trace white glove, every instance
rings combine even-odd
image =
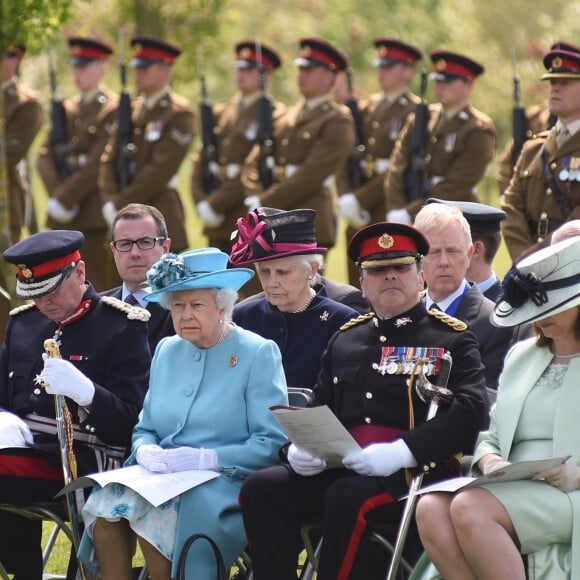
[[[79,205],[74,205],[72,209],[69,210],[63,205],[55,198],[49,198],[47,204],[47,209],[49,216],[53,218],[56,221],[63,224],[69,223],[71,221],[78,215],[79,211]]]
[[[502,456],[495,454],[490,454],[490,457],[483,464],[480,468],[483,474],[486,475],[490,473],[504,468],[510,465],[511,463],[507,461],[503,460]]]
[[[408,467],[415,467],[416,461],[405,442],[400,439],[392,443],[382,443],[372,444],[359,451],[353,452],[347,455],[342,461],[343,465],[361,475],[386,477],[403,468]]]
[[[162,449],[159,445],[153,444],[145,444],[138,447],[136,454],[136,460],[139,465],[154,473],[170,473],[166,460],[166,450]]]
[[[307,451],[298,447],[294,444],[291,444],[288,450],[288,461],[293,470],[300,475],[307,477],[317,475],[326,469],[326,461],[322,458],[314,456]]]
[[[366,225],[370,222],[370,213],[362,208],[354,193],[347,193],[340,196],[338,201],[339,205],[339,215],[345,219],[353,228],[360,228]]]
[[[8,411],[0,410],[0,445],[16,447],[24,447],[33,444],[33,436],[27,424],[18,416]]]
[[[255,209],[261,207],[260,199],[258,195],[253,195],[244,199],[244,204],[248,209],[250,211]]]
[[[87,406],[91,404],[94,398],[95,388],[92,381],[79,370],[71,363],[65,360],[54,358],[50,358],[44,352],[44,367],[42,373],[42,379],[47,385],[46,392],[55,395],[62,395],[68,397],[76,402],[79,406]]]
[[[113,220],[117,212],[114,202],[108,200],[102,207],[102,215],[105,220],[109,226],[112,225]]]
[[[214,449],[196,448],[185,446],[166,450],[166,461],[169,471],[173,472],[177,472],[189,470],[209,470],[218,471],[220,466],[217,454]]]
[[[386,215],[386,221],[388,222],[403,223],[401,224],[411,225],[412,223],[411,218],[408,212],[403,208],[399,209],[389,210]]]
[[[206,225],[213,228],[220,226],[225,219],[225,215],[215,213],[209,202],[207,200],[203,200],[196,205],[196,209],[199,216],[204,223]]]

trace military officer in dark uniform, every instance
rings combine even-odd
[[[265,78],[268,80],[273,71],[280,67],[281,59],[273,49],[261,43],[257,46],[256,41],[239,41],[235,46],[236,59],[235,64],[238,94],[227,101],[217,104],[213,108],[217,154],[219,170],[219,185],[212,192],[204,191],[203,178],[202,146],[195,152],[191,185],[192,196],[199,216],[203,223],[203,232],[208,238],[209,245],[229,254],[231,248],[230,236],[236,225],[236,219],[246,213],[241,175],[242,164],[256,142],[258,128],[257,103],[260,96],[259,75],[259,63],[263,66]],[[279,116],[284,109],[279,103],[274,103],[274,116]]]
[[[322,246],[331,247],[336,243],[337,223],[337,196],[334,175],[346,160],[354,145],[354,130],[352,118],[347,108],[332,101],[331,93],[338,73],[346,68],[347,62],[343,54],[334,46],[321,38],[302,38],[300,42],[300,55],[294,62],[299,67],[298,84],[303,100],[290,108],[275,122],[275,160],[278,173],[278,181],[264,191],[259,181],[257,166],[259,151],[256,146],[251,152],[243,169],[242,178],[246,196],[245,205],[251,210],[260,207],[271,207],[286,210],[304,208],[317,210],[316,239]]]
[[[115,118],[117,103],[117,96],[101,85],[101,81],[106,71],[106,62],[113,49],[100,40],[75,36],[68,38],[70,61],[75,82],[80,94],[64,101],[66,116],[66,129],[68,140],[65,154],[57,152],[51,142],[50,132],[40,149],[37,167],[49,197],[47,226],[52,229],[69,229],[82,231],[85,237],[83,252],[86,262],[86,275],[96,290],[101,291],[111,286],[109,256],[106,249],[107,224],[101,213],[101,203],[97,183],[100,158],[111,133]]]
[[[555,127],[539,134],[525,143],[514,170],[514,175],[505,193],[502,209],[506,211],[507,216],[502,225],[502,232],[511,257],[514,261],[550,242],[551,233],[566,221],[580,217],[580,120],[580,54],[557,49],[548,53],[543,60],[547,71],[541,78],[550,82],[549,95],[549,108],[558,118]]]
[[[495,153],[496,139],[496,130],[490,117],[470,105],[469,98],[476,78],[484,72],[484,67],[466,56],[444,50],[434,50],[429,54],[433,64],[432,77],[435,81],[435,93],[439,103],[429,106],[428,136],[425,155],[426,189],[419,200],[407,200],[405,193],[404,174],[411,160],[410,148],[413,134],[414,116],[410,116],[393,151],[390,167],[385,179],[385,197],[387,220],[409,224],[428,197],[477,202],[476,185],[482,178]]]
[[[106,468],[105,458],[90,447],[91,441],[96,438],[108,446],[127,446],[147,389],[150,357],[145,320],[149,317],[146,311],[112,298],[101,298],[85,279],[85,266],[80,254],[83,234],[72,230],[53,230],[36,234],[14,245],[4,252],[4,259],[17,267],[16,293],[20,299],[32,299],[31,303],[13,310],[0,355],[0,444],[10,446],[0,451],[0,502],[16,504],[51,500],[63,486],[59,445],[56,433],[54,394],[64,395],[76,427],[75,452],[80,475]],[[0,561],[20,579],[40,580],[42,576],[41,540],[41,522],[0,511]],[[43,359],[44,341],[53,337],[60,346],[61,359]]]
[[[132,146],[133,156],[133,175],[130,183],[121,190],[118,184],[115,165],[118,153],[115,131],[105,149],[99,174],[99,185],[103,207],[103,215],[110,225],[117,210],[129,203],[144,203],[155,206],[165,217],[175,253],[188,248],[184,209],[178,190],[178,171],[187,153],[194,135],[194,114],[187,100],[170,90],[169,82],[176,58],[181,54],[181,49],[162,39],[137,34],[130,39],[134,57],[129,64],[135,68],[136,87],[143,96],[134,103],[132,116],[134,125]]]
[[[305,522],[323,519],[323,539],[318,571],[319,580],[385,578],[385,569],[376,569],[366,555],[370,546],[364,542],[368,522],[376,521],[396,523],[404,505],[396,500],[407,492],[409,474],[415,470],[423,472],[428,480],[443,479],[457,472],[457,466],[451,458],[458,452],[471,452],[478,430],[486,423],[488,407],[481,362],[475,338],[463,322],[442,313],[427,312],[419,296],[424,283],[420,260],[430,248],[423,235],[410,226],[382,222],[359,230],[349,244],[348,253],[361,269],[361,286],[375,311],[346,324],[333,336],[323,357],[322,371],[314,391],[316,405],[328,405],[363,449],[343,458],[344,469],[326,470],[326,461],[292,444],[288,449],[289,464],[264,470],[250,476],[242,486],[241,499],[245,527],[251,547],[255,580],[295,578],[296,557],[301,548],[300,529]],[[426,422],[427,405],[417,396],[411,375],[419,357],[429,358],[426,371],[436,384],[444,350],[450,352],[453,362],[447,386],[455,394],[450,402],[442,406],[433,420]]]
[[[383,221],[385,215],[384,192],[383,186],[385,175],[389,167],[389,159],[404,122],[420,100],[409,88],[416,64],[422,57],[422,51],[415,47],[400,40],[385,38],[378,38],[373,41],[378,53],[374,63],[377,69],[377,78],[381,91],[361,100],[359,106],[362,122],[362,138],[364,149],[364,164],[368,177],[355,188],[348,178],[348,173],[345,169],[337,178],[339,198],[339,214],[347,221],[346,240],[350,240],[356,231],[362,226]],[[349,282],[353,285],[358,285],[359,272],[353,262],[348,261]]]

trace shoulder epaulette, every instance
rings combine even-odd
[[[353,327],[374,317],[374,312],[369,312],[369,313],[361,315],[348,321],[342,325],[338,330],[343,331]]]
[[[448,326],[457,331],[465,331],[468,327],[466,323],[439,310],[428,310],[428,314]]]
[[[26,311],[34,307],[36,305],[35,304],[31,302],[31,303],[24,304],[14,308],[9,311],[9,316],[14,316]]]
[[[145,322],[149,320],[151,315],[149,311],[138,306],[131,305],[117,298],[110,296],[101,296],[101,302],[102,302],[125,313],[126,313],[128,319],[133,320],[139,320]]]

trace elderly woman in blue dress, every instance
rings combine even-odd
[[[177,254],[167,254],[148,271],[148,279],[153,292],[146,299],[159,302],[170,310],[176,335],[162,340],[157,346],[151,368],[150,385],[139,420],[132,437],[132,452],[126,464],[137,463],[154,472],[175,472],[199,469],[220,471],[219,477],[192,489],[156,508],[126,487],[117,485],[95,490],[83,510],[88,533],[92,536],[103,578],[131,579],[132,531],[136,534],[152,579],[168,579],[175,576],[178,555],[186,539],[194,533],[206,533],[218,543],[227,565],[234,561],[246,544],[241,514],[236,498],[244,478],[256,470],[276,463],[278,451],[286,438],[268,408],[277,404],[287,404],[286,386],[279,349],[273,342],[233,325],[230,321],[238,290],[254,273],[247,269],[226,269],[228,256],[213,247]],[[208,546],[195,544],[189,553],[186,577],[201,580],[216,578],[214,557]]]
[[[254,264],[264,292],[264,297],[254,300],[246,300],[235,306],[233,317],[236,324],[275,341],[281,350],[288,387],[311,388],[316,384],[321,367],[321,358],[330,338],[344,323],[360,315],[356,310],[328,298],[325,285],[314,283],[318,270],[323,266],[323,254],[328,250],[317,245],[315,237],[315,211],[311,209],[300,209],[288,211],[270,208],[258,208],[237,221],[237,234],[230,255],[230,263],[235,266]]]
[[[431,493],[419,499],[416,516],[421,537],[427,553],[441,574],[418,567],[411,578],[443,578],[447,580],[496,579],[525,580],[526,576],[521,554],[527,555],[529,577],[555,580],[580,578],[580,354],[580,238],[576,237],[559,242],[530,255],[505,276],[503,299],[496,305],[493,321],[498,325],[507,327],[532,321],[535,337],[518,343],[508,353],[499,383],[498,395],[489,430],[480,434],[473,458],[474,475],[498,472],[511,462],[571,456],[566,464],[536,474],[532,480],[496,483],[461,491],[455,494]]]

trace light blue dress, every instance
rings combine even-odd
[[[177,558],[183,544],[193,533],[205,533],[216,541],[227,565],[231,564],[247,544],[237,498],[243,480],[254,471],[278,463],[278,450],[287,438],[268,409],[272,405],[287,404],[286,384],[279,350],[275,343],[235,326],[226,339],[210,349],[200,349],[177,336],[165,338],[158,345],[151,367],[150,386],[140,417],[133,434],[132,453],[126,464],[134,464],[137,447],[144,444],[157,444],[164,448],[187,446],[216,449],[221,469],[221,476],[155,508],[123,486],[110,486],[93,491],[82,512],[88,525],[80,552],[85,562],[89,557],[87,546],[95,517],[128,519],[132,528],[154,545],[173,562],[172,577],[176,572]],[[198,580],[212,580],[216,574],[213,554],[205,544],[197,543],[191,548],[186,576]]]

